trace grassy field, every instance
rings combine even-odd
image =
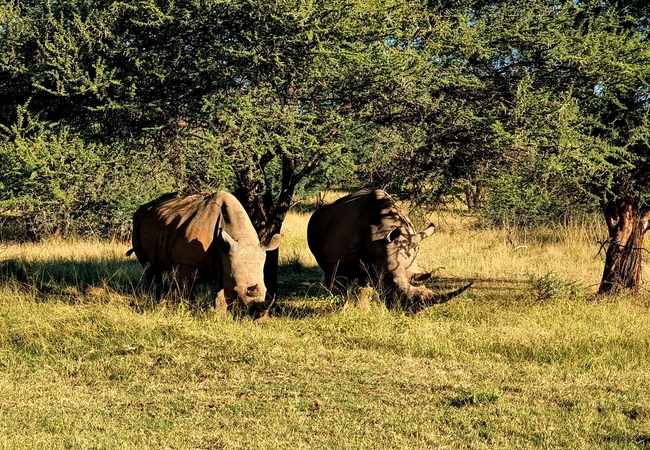
[[[412,316],[373,304],[367,309],[349,307],[342,311],[322,287],[322,276],[306,246],[305,233],[308,214],[291,213],[283,229],[280,308],[266,324],[219,319],[208,309],[193,311],[183,305],[155,304],[143,287],[141,267],[123,254],[130,247],[125,243],[72,240],[0,247],[0,448],[204,448],[650,448],[650,296],[644,288],[637,297],[595,298],[604,258],[596,253],[607,231],[595,221],[526,233],[514,229],[509,244],[505,230],[477,230],[468,217],[433,216],[438,232],[422,243],[420,266],[435,271],[441,288],[460,285],[464,280],[477,278],[475,285],[460,297]],[[202,289],[201,298],[209,305],[210,290]]]

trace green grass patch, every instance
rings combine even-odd
[[[441,278],[479,277],[474,287],[460,297],[414,315],[388,310],[374,301],[362,308],[341,309],[341,299],[330,296],[322,285],[322,275],[305,251],[301,233],[306,217],[293,217],[281,259],[279,307],[269,322],[258,327],[249,318],[220,320],[209,307],[211,290],[204,289],[205,307],[195,310],[168,302],[154,303],[142,282],[138,263],[123,256],[128,246],[113,242],[54,242],[5,247],[0,263],[0,448],[425,448],[647,448],[650,444],[650,296],[595,298],[589,271],[598,263],[590,260],[574,272],[566,270],[576,255],[562,252],[563,242],[511,252],[494,230],[471,238],[463,236],[457,249],[445,251],[435,245],[423,249],[423,266],[440,266]],[[587,256],[590,243],[571,243]],[[577,296],[569,287],[580,278],[582,290]],[[445,240],[457,239],[458,230]]]

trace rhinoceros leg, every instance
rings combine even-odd
[[[224,289],[220,289],[215,299],[215,310],[217,314],[221,317],[226,318],[227,316],[227,312],[228,304],[225,296]]]
[[[177,266],[174,272],[174,282],[176,283],[177,291],[181,299],[187,299],[191,302],[194,296],[194,286],[196,283],[198,275],[196,268],[191,266],[181,264]]]
[[[332,294],[337,295],[345,296],[347,289],[349,285],[349,280],[345,277],[338,275],[332,270],[331,272],[326,274],[326,287]]]
[[[147,265],[144,269],[148,290],[149,289],[153,288],[155,292],[155,296],[156,302],[160,300],[162,296],[163,285],[162,280],[162,271],[156,269],[150,265]]]
[[[349,287],[356,281],[362,280],[364,274],[360,269],[346,265],[334,265],[336,266],[325,268],[326,286],[332,293],[345,296]]]

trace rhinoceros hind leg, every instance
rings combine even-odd
[[[197,268],[190,266],[181,264],[177,266],[173,272],[173,281],[175,284],[180,299],[187,299],[191,302],[193,301],[194,293],[194,287],[198,277]]]
[[[144,271],[148,289],[154,289],[156,302],[160,300],[162,296],[163,285],[162,281],[162,271],[156,269],[150,265],[147,265],[144,269]]]
[[[358,280],[358,274],[348,266],[337,265],[324,269],[326,277],[326,286],[333,294],[346,295],[348,289],[353,282]]]

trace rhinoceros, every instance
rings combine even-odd
[[[140,207],[134,214],[132,243],[133,247],[127,254],[134,252],[144,268],[147,282],[156,286],[156,297],[160,299],[163,273],[172,273],[182,295],[192,295],[194,284],[207,281],[217,281],[221,288],[216,297],[214,308],[224,316],[229,308],[239,312],[246,311],[257,320],[264,318],[274,299],[265,300],[266,289],[263,277],[263,269],[267,251],[275,250],[279,245],[281,238],[278,233],[261,244],[249,217],[240,203],[232,194],[221,191],[210,195],[199,194],[184,196],[174,193],[166,194]]]
[[[431,273],[422,273],[417,262],[420,241],[435,232],[432,223],[422,231],[416,232],[411,222],[388,193],[382,190],[363,189],[317,209],[309,220],[307,232],[308,245],[318,264],[325,273],[327,286],[340,291],[355,281],[362,285],[370,283],[376,287],[380,282],[388,287],[387,307],[399,305],[408,310],[416,312],[431,304],[445,302],[469,288],[472,283],[446,294],[437,294],[423,284],[431,277]]]

